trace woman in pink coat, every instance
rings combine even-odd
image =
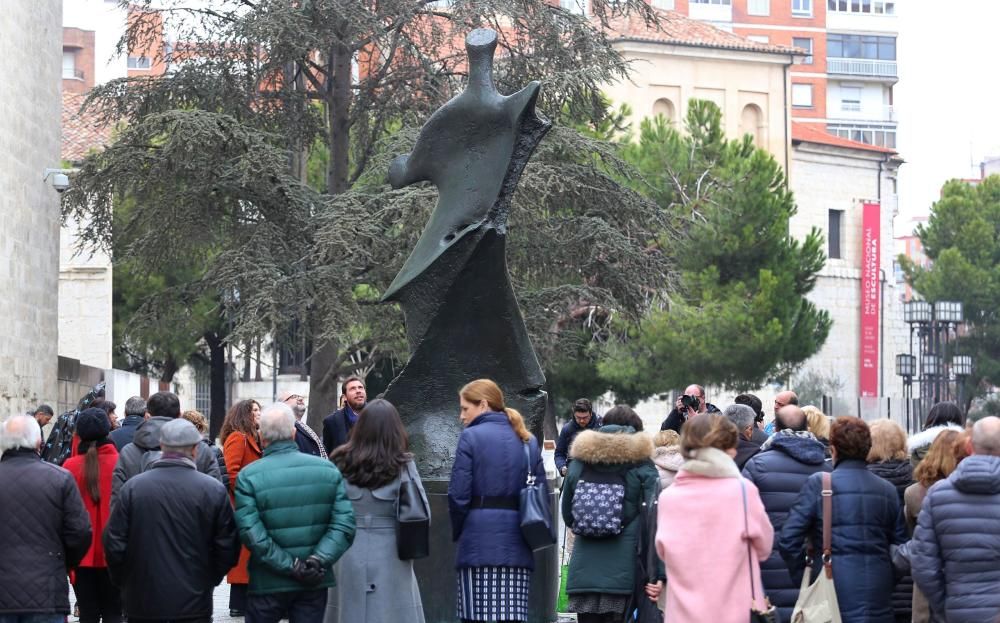
[[[773,530],[754,484],[742,478],[734,462],[738,437],[737,427],[721,414],[705,413],[686,421],[682,431],[681,448],[686,459],[672,485],[661,493],[658,506],[657,551],[665,563],[667,579],[665,619],[667,623],[745,623],[749,621],[751,606],[760,611],[767,609],[760,581],[759,560],[768,557],[772,548]],[[756,600],[752,599],[751,580]]]

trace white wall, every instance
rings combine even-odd
[[[95,32],[95,84],[99,85],[116,78],[125,77],[127,73],[127,58],[125,54],[117,55],[114,48],[125,31],[127,23],[127,12],[119,7],[117,1],[107,0],[63,0],[63,26],[87,30]]]
[[[891,88],[881,83],[873,82],[858,82],[829,80],[828,84],[827,97],[827,117],[831,119],[846,119],[862,121],[888,122],[893,120],[888,108],[890,99]],[[842,97],[842,90],[844,86],[851,87],[861,87],[861,111],[845,111],[841,109]]]
[[[83,364],[106,369],[112,367],[112,269],[110,259],[105,252],[80,252],[76,249],[79,228],[77,223],[69,221],[60,229],[59,297],[58,301],[59,335],[58,349],[60,355],[77,359]]]
[[[59,238],[59,195],[43,177],[44,168],[59,166],[60,146],[62,34],[60,0],[38,0],[34,2],[5,3],[0,14],[0,80],[4,87],[0,93],[0,292],[0,321],[3,325],[3,337],[0,341],[0,418],[26,410],[41,401],[55,404],[57,396],[57,313]]]

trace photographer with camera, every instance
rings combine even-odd
[[[688,419],[702,413],[716,413],[721,412],[718,408],[707,402],[704,389],[701,385],[692,384],[687,387],[682,395],[675,401],[675,406],[661,426],[661,430],[674,430],[679,434],[683,425]]]

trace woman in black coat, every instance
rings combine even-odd
[[[842,620],[851,623],[895,623],[891,594],[896,581],[891,557],[891,547],[907,541],[898,493],[892,485],[867,470],[866,459],[872,445],[868,424],[856,417],[841,417],[831,426],[831,449],[834,465],[832,476],[832,561],[833,577]],[[822,473],[814,473],[806,482],[787,518],[778,541],[778,547],[794,579],[800,580],[806,561],[805,543],[807,539],[815,552],[822,552]],[[816,554],[813,558],[812,581],[822,568],[822,558]]]
[[[870,426],[872,445],[867,458],[869,471],[895,486],[902,509],[904,505],[904,492],[913,482],[913,468],[907,452],[907,437],[902,427],[889,419],[873,421]],[[912,577],[907,573],[895,585],[892,595],[892,603],[895,615],[895,620],[899,623],[909,623],[912,619],[912,606],[913,584]]]

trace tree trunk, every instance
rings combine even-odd
[[[329,67],[332,78],[327,100],[329,162],[327,172],[327,193],[338,194],[348,191],[350,131],[351,82],[351,50],[343,46],[334,46],[329,52]],[[338,357],[336,343],[317,341],[311,359],[309,408],[307,418],[308,424],[315,429],[321,429],[323,418],[336,409],[339,396],[337,379],[333,373],[332,368]]]
[[[204,338],[209,348],[210,354],[210,409],[209,414],[210,438],[216,439],[221,429],[226,412],[226,360],[224,344],[221,336],[214,332],[206,332]]]
[[[164,362],[163,367],[163,371],[160,380],[167,383],[171,382],[179,367],[176,361],[172,357],[168,357]]]

